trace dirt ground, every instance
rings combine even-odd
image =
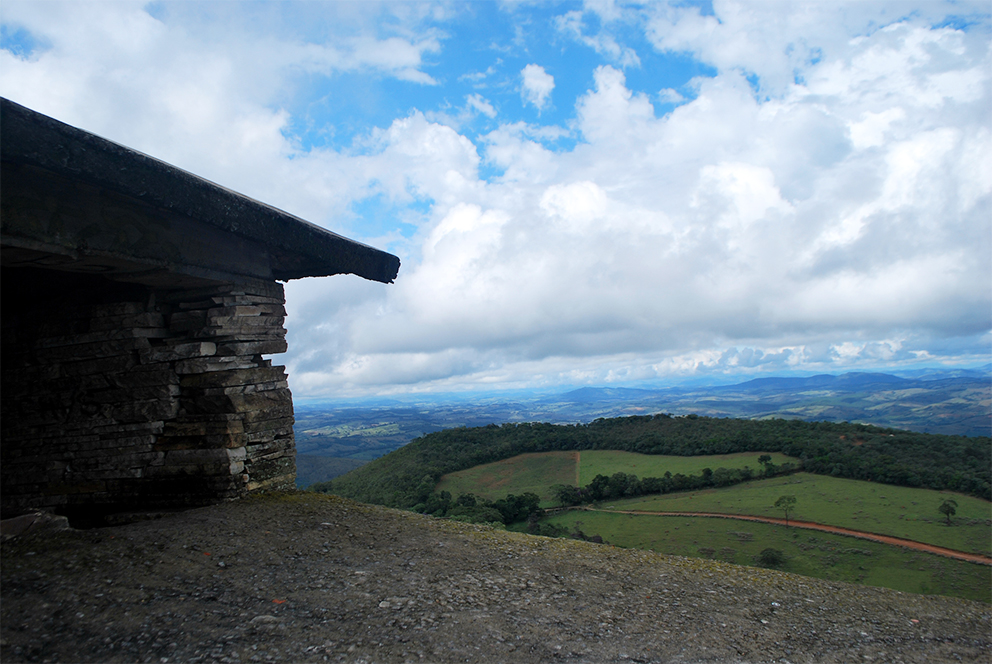
[[[943,597],[912,595],[703,560],[674,557],[583,542],[531,537],[358,504],[336,497],[299,493],[255,498],[118,527],[81,530],[33,529],[0,544],[0,658],[4,662],[386,662],[735,662],[992,662],[992,611],[988,605]]]

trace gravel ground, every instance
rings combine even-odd
[[[493,662],[923,662],[992,661],[992,611],[986,604],[815,580],[790,574],[573,541],[531,537],[360,504],[334,497],[302,493],[254,498],[118,527],[84,530],[31,530],[2,544],[0,659],[9,662]]]

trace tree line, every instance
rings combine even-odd
[[[749,420],[660,414],[595,420],[587,424],[555,425],[544,423],[505,424],[471,428],[454,428],[428,434],[389,454],[329,482],[313,485],[312,490],[334,493],[366,502],[409,509],[426,500],[443,475],[526,453],[554,451],[611,450],[682,456],[693,456],[750,452],[780,452],[799,459],[803,469],[812,473],[905,486],[956,491],[992,500],[992,442],[989,438],[926,434],[853,423],[811,422],[796,420]]]
[[[762,464],[762,470],[754,471],[748,467],[737,469],[718,468],[714,470],[704,467],[699,475],[689,475],[667,472],[661,477],[646,477],[640,480],[636,475],[618,472],[609,477],[601,474],[596,475],[590,483],[583,487],[560,484],[551,487],[555,500],[564,506],[642,496],[729,486],[759,478],[765,478],[792,473],[800,468],[790,462],[779,465],[772,463],[770,455],[761,455],[758,462]]]

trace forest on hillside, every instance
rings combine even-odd
[[[859,424],[775,419],[753,420],[659,414],[594,420],[588,424],[560,425],[541,423],[509,424],[469,428],[456,428],[430,433],[389,454],[332,481],[313,485],[310,489],[392,507],[411,508],[425,501],[443,475],[525,453],[572,450],[615,450],[651,454],[690,456],[760,451],[782,453],[798,458],[806,472],[905,486],[956,491],[992,500],[992,438],[926,434]]]

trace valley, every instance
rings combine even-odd
[[[346,458],[363,462],[378,458],[421,436],[446,429],[508,423],[543,422],[558,424],[588,423],[596,419],[659,413],[747,419],[788,419],[862,423],[928,433],[975,436],[992,436],[992,372],[988,368],[947,371],[919,371],[901,375],[862,373],[800,377],[760,378],[734,385],[688,385],[668,387],[587,387],[561,392],[519,391],[489,394],[417,395],[337,401],[297,399],[295,432],[298,454],[304,456],[299,488],[336,477],[338,469],[320,466],[312,457]]]

